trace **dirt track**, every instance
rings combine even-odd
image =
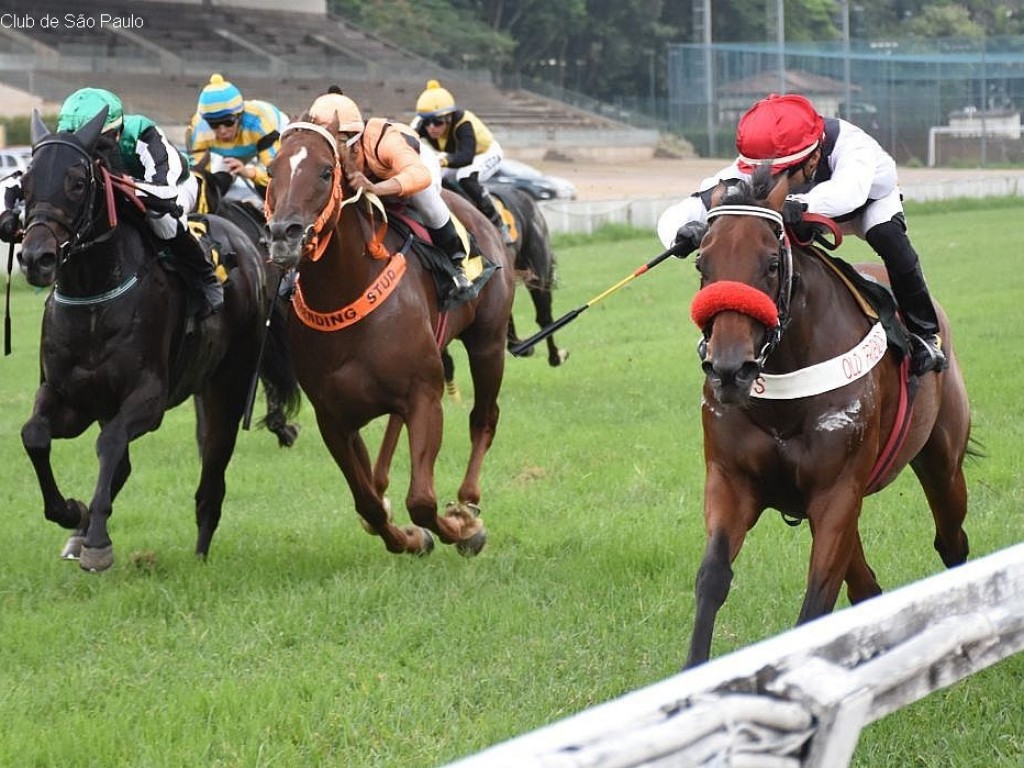
[[[566,178],[576,185],[580,200],[607,200],[687,195],[696,189],[701,180],[728,164],[725,160],[691,159],[659,159],[612,165],[595,162],[571,162],[539,161],[530,163],[546,173]],[[900,168],[900,179],[903,184],[977,179],[983,177],[1019,176],[1022,171],[1003,169],[944,169]]]

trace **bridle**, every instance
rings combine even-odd
[[[783,331],[790,321],[790,307],[794,281],[793,274],[792,251],[781,214],[769,208],[753,205],[720,205],[709,210],[707,217],[709,221],[724,216],[744,216],[761,218],[772,224],[779,244],[780,270],[780,281],[778,295],[770,298],[774,305],[774,322],[767,321],[761,313],[755,314],[750,311],[746,299],[751,299],[750,304],[756,306],[765,296],[762,292],[746,284],[727,281],[720,281],[706,286],[697,294],[714,302],[716,311],[729,310],[741,312],[761,321],[768,329],[767,337],[755,359],[758,368],[763,368],[766,360],[780,342]],[[706,358],[706,334],[698,348],[702,363]],[[703,330],[707,324],[694,317]]]
[[[340,212],[342,202],[341,163],[337,142],[328,130],[312,122],[298,121],[287,124],[281,132],[281,139],[291,132],[300,131],[308,131],[318,134],[327,141],[333,153],[334,163],[331,185],[331,194],[327,202],[315,220],[304,229],[300,243],[300,248],[313,261],[319,260],[325,251],[333,235],[335,218]],[[273,218],[273,204],[268,194],[265,204],[268,222]]]
[[[65,263],[69,257],[111,237],[114,230],[113,225],[97,237],[89,238],[92,232],[97,229],[103,212],[97,192],[100,183],[97,171],[99,164],[82,145],[55,134],[40,141],[33,147],[33,156],[42,148],[52,146],[62,146],[71,148],[84,159],[88,173],[87,180],[86,203],[72,220],[61,210],[49,203],[33,201],[26,209],[27,224],[25,230],[25,236],[33,227],[43,226],[57,243],[57,252],[59,264]],[[60,243],[52,224],[57,224],[69,233],[69,239]]]

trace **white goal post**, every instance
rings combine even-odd
[[[761,768],[840,768],[850,764],[862,727],[1024,649],[1024,544],[1020,544],[843,610],[451,764],[449,768],[671,768],[723,766]],[[679,653],[686,643],[685,630],[681,629]]]

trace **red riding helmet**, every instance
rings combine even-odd
[[[741,117],[737,130],[736,146],[739,155],[736,166],[745,173],[753,173],[756,167],[766,162],[771,162],[773,174],[799,164],[819,146],[824,134],[824,121],[806,97],[795,94],[780,95],[772,94],[767,98],[757,102]]]

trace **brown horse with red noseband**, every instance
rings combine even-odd
[[[962,526],[967,510],[967,491],[962,466],[970,438],[970,412],[965,386],[952,346],[947,317],[938,310],[950,368],[939,374],[929,373],[917,380],[914,399],[901,397],[905,363],[886,347],[884,331],[868,316],[849,287],[822,258],[803,246],[790,247],[780,212],[789,187],[785,176],[775,182],[766,167],[755,174],[752,184],[733,187],[708,216],[710,221],[697,261],[702,284],[690,311],[703,333],[701,349],[705,374],[702,409],[706,471],[704,513],[707,543],[697,575],[695,620],[686,667],[709,659],[715,618],[729,593],[735,560],[747,534],[767,507],[792,518],[809,520],[813,540],[805,596],[797,621],[801,624],[833,611],[843,580],[852,604],[882,592],[865,556],[857,524],[864,497],[888,485],[908,463],[923,487],[935,524],[934,546],[947,568],[966,561],[969,542]],[[877,282],[888,282],[881,265],[857,265]]]
[[[400,234],[387,228],[381,208],[347,184],[345,170],[351,166],[349,148],[337,142],[332,131],[305,121],[289,125],[283,133],[267,196],[271,259],[280,266],[298,270],[290,320],[290,346],[298,379],[314,407],[323,439],[350,486],[356,508],[368,531],[382,537],[388,551],[426,554],[434,546],[430,531],[468,555],[476,555],[485,544],[485,532],[479,514],[481,467],[496,431],[499,414],[497,399],[503,376],[506,338],[514,288],[514,273],[497,230],[469,204],[453,195],[445,199],[475,236],[483,252],[499,267],[474,299],[447,310],[440,308],[434,281]],[[458,337],[468,352],[475,398],[469,419],[471,447],[468,465],[456,499],[444,515],[438,515],[433,472],[443,436],[443,375],[440,351]],[[403,423],[408,431],[412,473],[405,502],[414,526],[395,526],[386,495],[392,458]],[[374,466],[359,430],[382,414],[390,419]]]

